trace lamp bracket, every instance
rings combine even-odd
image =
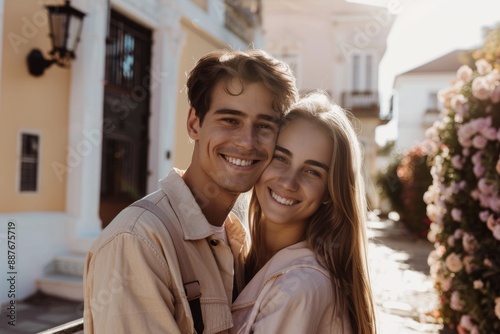
[[[51,66],[56,61],[52,59],[45,59],[42,53],[39,49],[32,49],[30,53],[28,54],[27,59],[28,69],[30,74],[37,77],[43,75],[45,69]]]

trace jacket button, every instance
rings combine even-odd
[[[210,243],[212,246],[217,246],[219,243],[220,242],[216,239],[212,239],[211,238]]]

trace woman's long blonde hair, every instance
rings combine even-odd
[[[362,172],[362,157],[360,145],[355,131],[345,111],[331,102],[327,96],[321,93],[312,93],[294,104],[284,119],[284,127],[289,122],[296,119],[304,119],[316,124],[331,137],[332,147],[332,159],[329,167],[328,186],[329,199],[327,204],[323,204],[310,219],[306,232],[306,239],[309,246],[314,252],[318,261],[331,275],[335,304],[341,310],[347,310],[353,333],[366,334],[376,333],[375,311],[369,277],[366,255],[367,240],[365,230],[365,223],[367,210],[364,183]],[[248,208],[252,246],[245,265],[248,281],[267,261],[261,230],[262,211],[254,192]]]

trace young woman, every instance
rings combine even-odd
[[[356,134],[344,110],[330,102],[324,94],[314,93],[297,102],[285,117],[278,139],[273,159],[254,188],[250,205],[250,227],[252,239],[252,247],[245,265],[248,284],[233,304],[234,333],[342,333],[371,334],[376,333],[374,307],[367,268],[365,224],[366,206],[360,148]]]

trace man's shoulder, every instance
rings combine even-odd
[[[159,227],[161,223],[153,213],[140,207],[129,205],[118,214],[101,233],[92,246],[91,251],[96,251],[109,242],[118,236],[126,234],[141,238],[149,238],[153,235],[160,232]],[[166,194],[159,190],[146,196],[147,199],[156,205],[161,202],[168,201]]]

